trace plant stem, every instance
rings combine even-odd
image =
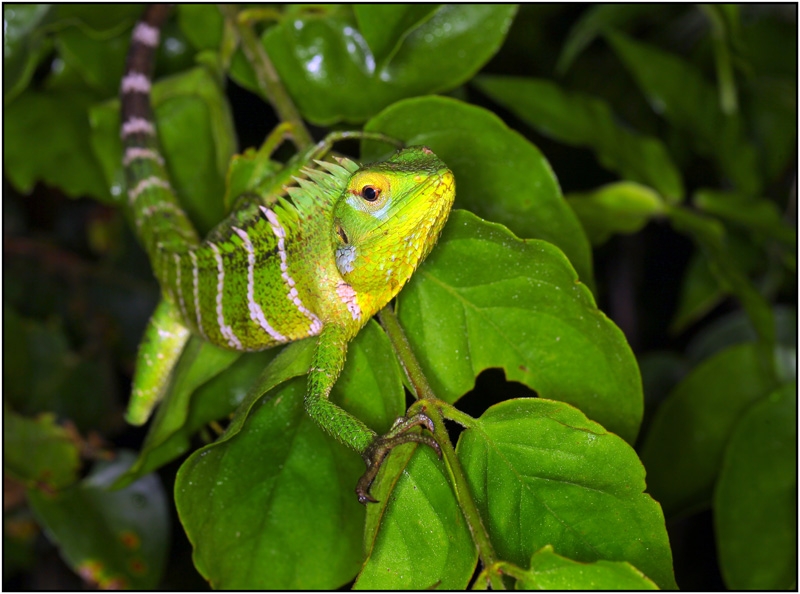
[[[404,371],[411,385],[415,398],[436,400],[436,398],[423,372],[394,311],[391,304],[387,304],[378,314],[379,319],[387,334]]]
[[[243,50],[254,71],[258,87],[277,112],[280,120],[291,124],[293,139],[298,149],[302,150],[312,145],[313,141],[299,113],[282,83],[272,63],[248,22],[244,22],[240,17],[238,9],[235,5],[224,4],[219,7],[226,19],[232,22],[241,41]]]
[[[738,110],[738,103],[736,85],[731,58],[731,52],[728,43],[729,34],[728,25],[725,21],[722,7],[701,4],[700,8],[705,13],[711,24],[712,38],[715,61],[719,86],[720,106],[723,113],[727,115],[734,115]]]
[[[441,447],[443,457],[455,495],[468,526],[484,567],[489,567],[498,561],[496,555],[463,471],[445,427],[442,409],[454,409],[450,405],[436,398],[399,322],[390,303],[378,313],[378,315],[418,400],[409,410],[409,415],[413,412],[423,412],[429,416],[434,424],[434,437]],[[493,589],[505,590],[501,577],[490,573],[489,577]],[[458,411],[457,420],[466,426],[472,425],[467,416]]]

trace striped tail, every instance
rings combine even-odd
[[[150,99],[155,54],[159,44],[160,28],[168,16],[170,8],[166,5],[151,5],[134,28],[126,65],[126,72],[121,83],[121,135],[124,149],[123,164],[126,173],[128,209],[140,239],[149,255],[156,275],[163,284],[174,253],[184,252],[200,243],[197,234],[185,213],[180,207],[169,181],[164,159],[160,151]]]

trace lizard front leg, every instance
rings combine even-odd
[[[308,386],[304,403],[307,414],[323,429],[338,440],[363,456],[367,469],[355,488],[360,503],[375,502],[368,491],[387,455],[396,446],[411,442],[422,443],[430,446],[440,455],[439,445],[431,437],[410,431],[420,425],[433,432],[433,423],[427,416],[420,414],[407,418],[399,418],[386,435],[380,436],[361,421],[329,400],[329,395],[344,365],[349,337],[343,328],[330,324],[324,327],[320,335],[308,378]]]

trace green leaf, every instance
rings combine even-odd
[[[628,179],[653,187],[670,203],[677,203],[683,199],[683,184],[680,172],[673,163],[665,147],[658,139],[637,134],[622,126],[604,101],[583,94],[566,92],[554,83],[541,79],[495,76],[480,76],[475,81],[476,86],[500,104],[509,109],[524,121],[542,133],[566,144],[592,148],[602,165]]]
[[[348,10],[327,14],[324,19],[316,15],[294,15],[264,32],[262,42],[288,92],[304,117],[315,124],[326,125],[341,121],[362,122],[399,99],[450,90],[465,82],[493,56],[504,40],[516,10],[514,5],[441,5],[425,19],[418,19],[412,31],[407,31],[387,63],[379,64],[365,36],[356,27],[356,20]],[[244,62],[235,63],[231,74],[239,84],[256,91],[252,71]],[[418,16],[422,9],[407,9]],[[372,40],[376,33],[369,31],[368,36]]]
[[[797,585],[797,385],[793,383],[785,385],[751,407],[740,419],[733,430],[725,452],[714,496],[714,517],[721,571],[729,588],[736,590],[793,590]]]
[[[6,366],[4,373],[4,398],[18,412],[31,416],[41,413],[54,413],[61,418],[68,418],[82,431],[107,427],[115,414],[116,381],[108,359],[102,354],[93,354],[91,359],[87,353],[70,350],[68,334],[57,317],[45,323],[20,317],[10,306],[4,306],[3,340]]]
[[[669,543],[660,506],[645,492],[644,470],[633,449],[621,439],[585,417],[580,411],[564,403],[535,398],[510,400],[491,407],[460,437],[457,450],[482,517],[499,557],[523,567],[536,551],[549,544],[560,555],[585,563],[601,560],[627,562],[640,569],[662,588],[675,588]]]
[[[752,124],[767,181],[777,181],[794,162],[795,148],[797,144],[797,78],[777,78],[770,76],[761,76],[744,82],[743,86],[749,99],[749,105],[742,106]]]
[[[276,391],[250,414],[236,438],[196,452],[183,466],[177,476],[176,503],[187,534],[194,547],[194,565],[215,589],[331,589],[341,586],[356,574],[361,553],[360,532],[364,513],[352,491],[362,469],[360,458],[323,434],[305,413],[303,406],[305,380],[298,378]]]
[[[590,245],[575,215],[564,201],[557,181],[549,164],[539,150],[517,133],[511,130],[496,116],[487,110],[444,97],[426,97],[402,101],[389,107],[366,124],[365,130],[384,133],[403,140],[410,145],[425,145],[432,149],[455,173],[457,188],[456,206],[467,208],[480,216],[507,226],[520,237],[544,239],[560,247],[573,264],[583,282],[592,288],[593,282]],[[378,158],[386,145],[364,141],[361,155],[365,159]]]
[[[77,71],[85,83],[105,97],[113,97],[118,94],[120,82],[125,70],[125,59],[129,44],[129,38],[125,35],[116,35],[112,37],[99,37],[95,34],[90,34],[82,28],[75,26],[70,26],[59,31],[55,37],[55,45],[60,54],[61,58]]]
[[[433,16],[440,7],[435,4],[390,4],[357,4],[352,6],[358,24],[358,28],[371,50],[377,64],[382,65],[391,60],[400,48],[405,39],[418,27]]]
[[[26,88],[38,64],[52,48],[52,44],[44,35],[40,28],[52,17],[52,7],[48,4],[4,4],[3,9],[4,30],[3,35],[3,77],[4,105],[9,102]]]
[[[316,341],[306,340],[289,345],[276,357],[237,410],[226,433],[217,442],[195,452],[179,470],[176,486],[176,506],[189,538],[193,544],[195,565],[215,588],[251,589],[338,588],[354,577],[361,562],[363,511],[354,494],[355,485],[364,468],[360,457],[328,436],[304,413],[305,378],[296,377],[306,373]],[[346,366],[332,393],[333,400],[380,432],[387,430],[404,409],[404,398],[398,365],[394,359],[387,339],[375,322],[370,322],[350,345]],[[277,386],[293,376],[288,384]]]
[[[591,563],[581,563],[556,554],[550,544],[535,552],[531,559],[530,570],[521,573],[518,579],[517,589],[530,590],[658,590],[657,586],[641,572],[628,562],[616,562],[601,560]]]
[[[775,388],[775,381],[768,369],[768,358],[755,343],[745,343],[726,348],[703,362],[689,373],[658,410],[641,448],[641,458],[647,469],[649,491],[662,505],[667,516],[694,512],[709,506],[725,448],[735,423],[752,403],[765,396]]]
[[[392,482],[378,480],[372,490],[372,494],[380,503],[368,505],[365,535],[366,559],[353,589],[375,590],[396,589],[415,590],[436,589],[453,590],[466,588],[473,574],[477,560],[477,550],[472,541],[471,535],[440,462],[430,448],[408,445],[394,451],[381,472],[382,477],[392,477]]]
[[[773,201],[763,198],[754,198],[742,194],[708,189],[700,189],[693,196],[693,202],[696,207],[708,213],[729,221],[747,229],[764,235],[769,239],[774,239],[793,249],[797,241],[797,233],[782,217],[776,205]]]
[[[146,439],[134,464],[120,478],[114,488],[124,486],[145,475],[177,457],[189,449],[189,437],[199,427],[188,427],[188,420],[196,391],[199,387],[226,370],[242,357],[242,353],[235,352],[217,347],[194,336],[186,346],[173,373],[173,378],[150,426]],[[214,394],[217,399],[223,399],[226,394],[217,384]],[[206,423],[221,417],[205,418]],[[238,402],[228,408],[232,411]]]
[[[102,201],[109,201],[109,195],[100,166],[92,151],[89,140],[90,133],[87,109],[93,99],[83,93],[54,91],[42,92],[29,89],[18,96],[5,108],[3,135],[5,149],[4,154],[4,171],[10,182],[22,193],[29,193],[37,181],[60,188],[67,195],[73,197],[90,196]]]
[[[712,271],[708,256],[703,251],[695,251],[691,256],[683,276],[676,310],[670,328],[670,333],[677,334],[682,332],[692,324],[703,317],[721,302],[730,292],[729,287],[718,279]]]
[[[686,346],[685,351],[686,356],[691,363],[695,365],[731,345],[756,341],[758,336],[744,311],[738,310],[725,315],[704,325]],[[775,329],[778,348],[797,349],[797,310],[784,306],[775,306],[773,310],[775,323]]]
[[[80,466],[78,446],[73,436],[64,428],[55,423],[55,414],[43,414],[34,419],[28,419],[16,413],[6,406],[4,407],[3,422],[4,471],[31,487],[36,487],[48,492],[64,489],[77,480],[77,473]]]
[[[643,16],[651,16],[657,9],[657,5],[649,4],[605,4],[601,5],[595,5],[586,10],[572,27],[564,43],[556,67],[556,72],[561,75],[565,73],[574,61],[595,38],[603,32],[611,28],[625,29],[627,25]]]
[[[177,8],[178,19],[181,29],[196,50],[217,50],[221,45],[223,36],[224,18],[217,5],[211,4],[179,4]]]
[[[601,187],[591,192],[568,194],[565,198],[580,220],[589,238],[593,245],[600,245],[609,239],[613,234],[620,233],[630,234],[641,230],[649,220],[663,213],[663,203],[659,195],[650,188],[636,183],[623,181]]]
[[[154,589],[159,582],[166,562],[170,524],[166,495],[157,476],[150,475],[121,490],[109,490],[109,487],[133,460],[133,453],[119,452],[116,461],[97,463],[91,474],[81,482],[54,496],[35,490],[29,490],[28,499],[37,517],[45,527],[49,537],[57,544],[66,562],[87,581],[105,589],[129,588],[136,590]]]
[[[398,298],[398,314],[435,394],[442,399],[452,403],[473,387],[475,378],[485,368],[502,367],[508,380],[523,382],[542,397],[569,402],[632,443],[642,418],[642,392],[638,367],[623,334],[596,306],[589,290],[578,282],[574,270],[558,248],[538,240],[519,240],[501,225],[484,222],[466,211],[453,211],[439,243]]]
[[[91,107],[88,114],[91,131],[90,138],[91,147],[96,158],[99,162],[102,173],[101,179],[109,197],[108,202],[117,207],[121,208],[125,205],[124,195],[126,184],[124,172],[122,165],[122,145],[120,137],[119,100],[113,100]]]
[[[105,6],[100,10],[88,3],[61,3],[55,6],[56,13],[54,20],[61,25],[77,25],[88,32],[109,37],[122,30],[127,30],[141,17],[143,10],[141,4],[131,3],[116,3]]]
[[[719,221],[699,215],[692,211],[678,207],[670,207],[668,212],[673,227],[678,231],[691,237],[708,258],[710,269],[722,286],[731,290],[746,311],[761,340],[770,346],[775,342],[774,322],[770,305],[748,278],[739,259],[733,256],[724,227]]]
[[[715,158],[722,172],[736,185],[738,190],[749,195],[758,194],[762,185],[757,166],[755,149],[745,140],[743,122],[738,115],[727,116],[721,111],[715,89],[704,78],[698,68],[678,57],[650,45],[635,41],[620,33],[608,32],[606,36],[614,50],[631,73],[656,113],[661,114],[677,128],[686,133],[700,155]]]
[[[59,390],[68,372],[70,354],[68,340],[61,325],[57,323],[44,323],[24,318],[9,306],[4,306],[3,343],[7,366],[3,376],[5,392],[4,400],[10,403],[18,412],[29,415],[52,411],[57,408]]]

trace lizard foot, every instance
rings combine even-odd
[[[405,443],[415,442],[427,445],[436,451],[437,455],[441,458],[441,450],[439,445],[433,437],[417,433],[412,433],[408,431],[420,425],[432,433],[434,429],[433,421],[427,415],[420,413],[409,417],[402,417],[397,419],[391,429],[384,436],[378,436],[362,455],[366,464],[366,471],[359,480],[356,487],[356,492],[359,502],[363,504],[378,502],[369,493],[370,488],[379,471],[381,466],[389,452],[394,448]]]

